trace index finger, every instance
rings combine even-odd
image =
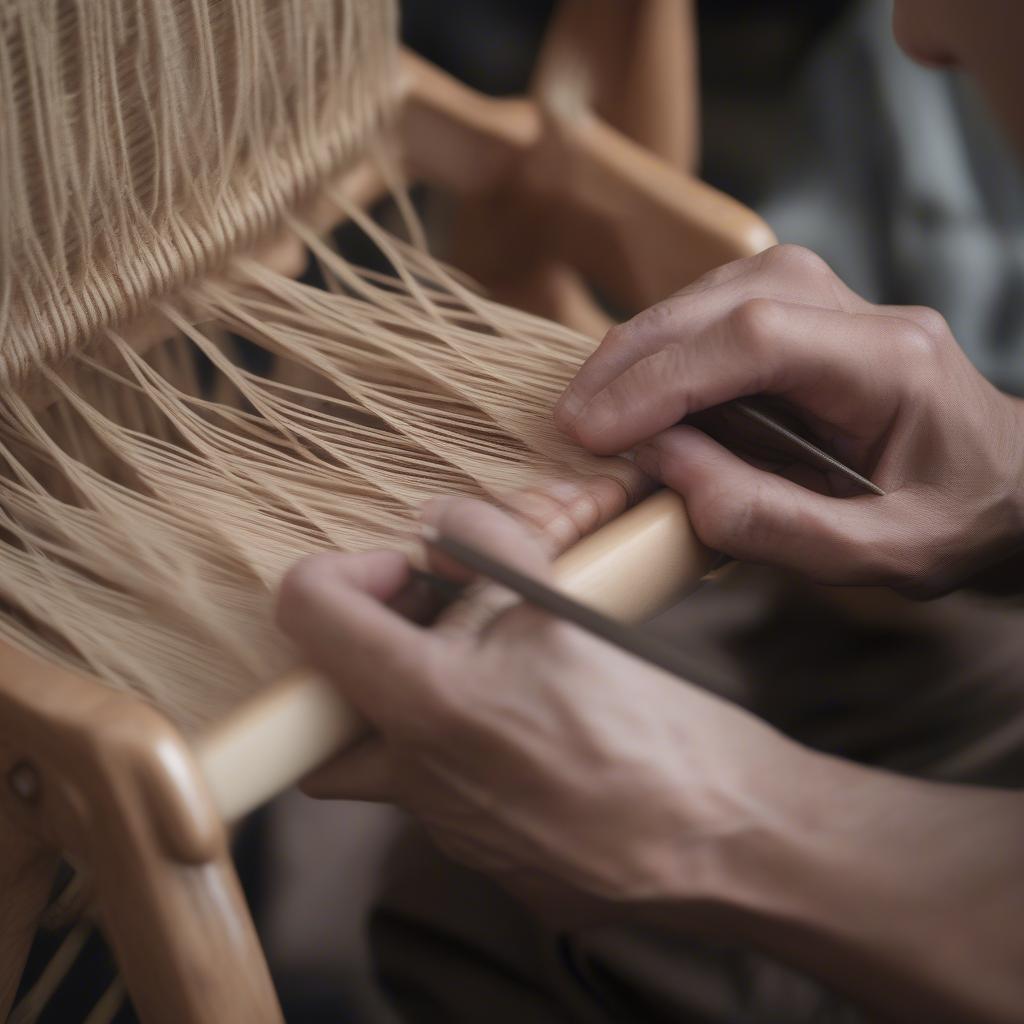
[[[681,339],[694,338],[747,301],[760,298],[790,305],[842,312],[868,312],[874,307],[850,290],[819,256],[799,246],[781,245],[716,268],[684,288],[626,321],[611,328],[595,351],[585,360],[555,408],[555,421],[563,430],[570,431],[576,415],[593,397],[632,366]]]
[[[899,346],[883,344],[898,319],[851,314],[764,299],[748,300],[706,333],[685,338],[636,363],[595,394],[577,415],[570,432],[588,449],[598,454],[617,454],[679,422],[687,416],[740,397],[764,393],[782,396],[817,418],[851,433],[873,433],[890,413],[897,383],[905,377],[898,372]],[[880,343],[886,352],[880,359]]]

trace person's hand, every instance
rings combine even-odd
[[[430,629],[416,626],[392,606],[408,606],[410,570],[405,554],[381,551],[358,555],[322,554],[303,561],[285,578],[279,598],[279,621],[306,656],[327,674],[377,731],[306,782],[316,796],[396,801],[419,817],[444,851],[492,875],[558,925],[640,921],[758,948],[851,993],[887,1019],[1016,1022],[1024,994],[1024,940],[1018,924],[1024,900],[1020,868],[1024,839],[1020,794],[937,784],[891,775],[803,749],[744,712],[528,606],[494,608],[501,591],[485,589]],[[541,578],[549,572],[542,545],[523,526],[480,502],[457,501],[434,508],[434,524]],[[456,577],[456,567],[438,562],[436,571]]]
[[[608,904],[708,902],[716,878],[714,864],[719,847],[733,835],[761,831],[781,803],[774,796],[798,776],[796,746],[751,716],[536,609],[519,604],[493,614],[493,587],[426,629],[389,608],[406,592],[410,571],[406,557],[395,551],[355,555],[323,554],[298,563],[282,584],[278,619],[306,657],[331,677],[376,733],[306,782],[312,795],[395,801],[419,817],[442,848],[458,859],[495,875],[521,895],[562,915],[605,913]],[[519,523],[481,502],[458,500],[433,506],[435,524],[541,579],[549,576],[549,561],[537,539]],[[458,578],[457,566],[435,562],[436,570]]]
[[[926,308],[871,305],[848,289],[818,256],[797,247],[781,246],[721,268],[609,332],[566,391],[554,413],[557,424],[591,451],[605,455],[635,448],[638,465],[683,495],[696,532],[707,545],[740,559],[793,568],[822,583],[885,584],[924,594],[943,592],[1024,544],[1024,416],[1021,403],[996,390],[969,364],[939,313]],[[887,494],[837,497],[842,482],[799,466],[775,475],[744,461],[692,426],[676,426],[683,418],[732,399],[763,393],[787,402],[828,450],[881,485]]]

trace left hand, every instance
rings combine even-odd
[[[788,568],[824,584],[887,585],[924,598],[961,586],[1024,552],[1024,402],[996,390],[969,362],[941,316],[932,309],[871,304],[851,291],[817,255],[795,246],[780,246],[719,268],[626,323],[613,328],[582,367],[555,409],[556,423],[590,451],[606,455],[634,449],[638,466],[682,495],[695,532],[707,546],[738,559]],[[886,495],[852,493],[846,480],[793,461],[783,446],[772,472],[765,472],[763,459],[744,460],[683,419],[752,394],[782,402],[825,447],[883,487]]]
[[[762,829],[787,781],[799,776],[802,751],[748,714],[529,606],[518,604],[480,622],[479,603],[453,607],[431,630],[417,626],[390,608],[409,583],[408,561],[400,553],[380,551],[361,555],[321,554],[299,564],[282,584],[279,621],[307,656],[329,675],[378,732],[313,777],[305,786],[313,795],[395,801],[419,817],[443,849],[463,862],[497,876],[520,895],[577,918],[580,910],[664,902],[707,904],[715,881],[714,858],[732,836]],[[550,576],[549,558],[520,524],[481,502],[457,500],[434,507],[437,526],[542,579]],[[437,563],[436,570],[457,577],[460,569]]]

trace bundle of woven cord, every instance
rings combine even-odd
[[[0,29],[0,163],[2,291],[0,349],[0,636],[151,700],[190,733],[284,671],[296,658],[272,622],[273,591],[287,566],[304,553],[328,547],[355,550],[395,542],[433,494],[474,494],[501,500],[523,492],[571,510],[559,528],[563,544],[624,509],[644,483],[630,464],[583,454],[553,431],[548,410],[593,343],[575,332],[490,301],[415,245],[382,229],[329,184],[389,133],[396,47],[394,4],[370,0],[94,0],[5,0]],[[344,258],[300,220],[304,200],[327,192],[365,234],[391,272],[369,271]],[[294,281],[259,262],[263,244],[283,231],[301,240],[320,266],[326,290]],[[159,324],[160,344],[138,345],[141,321]]]
[[[154,298],[222,265],[233,253],[246,250],[273,229],[281,215],[364,151],[393,106],[397,60],[396,9],[389,0],[4,0],[0,5],[0,190],[3,200],[0,248],[3,287],[0,296],[0,379],[12,385],[25,378],[39,359],[59,360],[112,324],[129,322]]]

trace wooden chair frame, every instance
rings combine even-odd
[[[161,714],[131,696],[114,693],[89,676],[68,671],[0,643],[0,1017],[8,1011],[59,854],[86,871],[98,922],[111,943],[137,1011],[146,1024],[276,1024],[283,1019],[230,856],[225,820],[281,790],[339,746],[353,723],[344,715],[323,727],[323,707],[337,711],[337,700],[324,684],[301,674],[248,705],[233,720],[192,749]],[[680,126],[668,116],[648,118],[638,143],[598,117],[588,104],[567,109],[554,69],[575,44],[588,0],[568,0],[548,39],[532,97],[507,99],[484,98],[412,55],[402,57],[401,134],[409,177],[452,191],[475,210],[517,210],[514,229],[501,268],[486,259],[480,236],[464,229],[455,245],[460,259],[506,287],[513,281],[524,303],[591,330],[605,321],[579,282],[586,277],[625,308],[642,308],[716,265],[770,246],[772,234],[754,214],[681,169],[695,159],[692,111]],[[638,618],[663,605],[705,571],[709,559],[694,540],[679,499],[662,491],[576,547],[558,561],[561,584],[614,614]],[[619,114],[663,82],[673,60],[692,73],[692,47],[673,0],[649,0],[634,30],[662,47],[650,67],[633,62],[635,102],[621,97]],[[351,170],[340,183],[348,195],[366,204],[385,190],[373,164]],[[239,759],[282,747],[285,755],[261,780],[238,791]],[[305,260],[299,240],[283,236],[262,254],[272,266],[297,274]],[[302,215],[324,231],[340,218],[336,205],[324,198],[310,204]],[[131,336],[140,349],[160,339],[154,324],[140,324]]]

